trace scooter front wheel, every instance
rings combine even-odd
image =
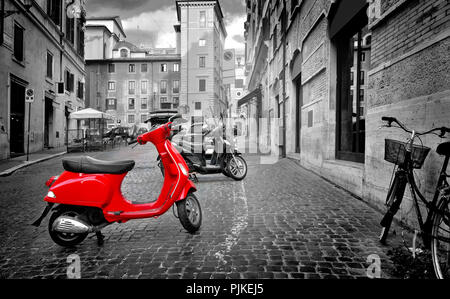
[[[48,228],[50,236],[55,243],[61,246],[66,247],[72,247],[82,242],[87,237],[88,233],[81,233],[77,234],[73,233],[64,233],[53,230],[53,225],[56,219],[61,216],[68,216],[77,218],[84,212],[78,207],[62,207],[53,213],[49,219]]]
[[[200,228],[202,221],[202,213],[199,201],[193,193],[189,193],[187,197],[183,200],[176,203],[177,204],[177,208],[179,219],[183,227],[191,234],[196,232]]]

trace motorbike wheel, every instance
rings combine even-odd
[[[237,181],[243,180],[246,177],[247,173],[247,164],[245,160],[240,156],[235,156],[233,160],[233,158],[228,159],[227,169],[228,174],[229,172],[230,177]]]
[[[177,205],[178,216],[181,223],[184,228],[191,234],[196,232],[200,228],[202,221],[202,213],[199,201],[193,193],[189,193],[187,197],[183,200],[176,203]]]
[[[58,217],[62,216],[79,217],[83,212],[82,208],[76,207],[64,207],[55,211],[51,216],[49,220],[48,227],[49,232],[50,236],[55,243],[61,246],[66,247],[72,247],[82,242],[87,237],[88,233],[79,234],[69,233],[63,233],[55,231],[52,228],[55,221]]]

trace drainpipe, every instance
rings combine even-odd
[[[4,40],[4,24],[5,6],[5,0],[1,0],[1,10],[0,14],[1,18],[0,23],[0,45],[2,45]]]
[[[286,28],[287,26],[286,21],[287,23],[286,16],[286,1],[284,0],[283,2],[282,21],[281,19],[283,42],[282,40],[283,46],[283,71],[282,69],[283,77],[283,87],[282,91],[283,105],[283,143],[282,158],[286,158],[287,154],[286,155],[287,150],[286,133]]]

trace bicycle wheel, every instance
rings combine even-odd
[[[440,279],[450,279],[450,199],[447,197],[442,200],[438,206],[438,212],[435,212],[433,217],[432,236],[431,247],[433,264],[436,276]]]
[[[378,240],[383,244],[386,244],[386,242],[392,222],[395,215],[398,211],[400,207],[404,194],[406,187],[406,179],[401,177],[396,174],[396,175],[390,189],[389,188],[388,196],[386,202],[388,209],[380,224],[382,226],[382,230]]]

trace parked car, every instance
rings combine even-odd
[[[118,136],[125,140],[126,139],[129,137],[129,128],[127,127],[115,127],[103,135],[103,138],[108,138],[112,140],[113,140]]]

